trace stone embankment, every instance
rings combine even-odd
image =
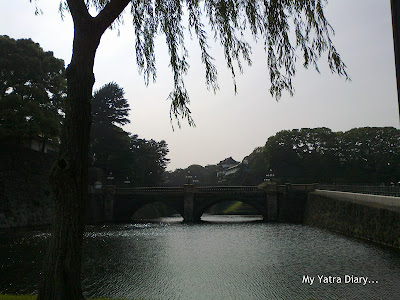
[[[48,176],[54,159],[53,155],[32,150],[27,148],[1,145],[0,150],[0,228],[5,228],[26,226],[45,225],[50,224],[54,208],[49,186],[48,181]]]
[[[304,224],[327,229],[347,235],[365,239],[395,247],[400,248],[400,198],[374,195],[367,195],[343,192],[328,191],[316,190],[315,192],[309,193],[305,209],[304,220]]]

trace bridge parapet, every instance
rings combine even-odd
[[[215,186],[199,187],[193,186],[194,191],[195,193],[214,192],[259,192],[264,190],[274,192],[283,192],[288,189],[299,191],[303,191],[308,192],[313,191],[317,188],[315,184],[288,184],[282,185],[270,184],[265,187],[261,188],[257,186]],[[115,193],[123,195],[125,194],[142,193],[174,193],[178,192],[180,193],[184,192],[184,187],[148,187],[126,188],[118,188],[114,186],[107,186],[106,188],[100,189],[90,189],[88,193],[94,193],[98,194],[110,189],[115,189]]]
[[[292,184],[288,183],[284,185],[277,185],[277,188],[278,192],[284,192],[287,190],[298,191],[311,192],[315,190],[316,188],[316,184]]]
[[[137,188],[117,188],[116,191],[119,194],[123,195],[139,193],[183,193],[184,189],[183,187],[139,187]]]
[[[210,187],[197,187],[195,188],[195,192],[201,193],[210,192],[223,192],[221,193],[230,192],[258,192],[263,190],[261,189],[256,186],[212,186]]]

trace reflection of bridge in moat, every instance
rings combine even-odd
[[[151,203],[160,202],[174,209],[183,217],[185,222],[192,222],[199,221],[203,213],[215,204],[228,201],[240,201],[251,206],[261,215],[265,221],[278,221],[301,222],[303,214],[304,206],[308,192],[315,190],[313,185],[290,185],[292,184],[280,185],[270,184],[263,188],[255,186],[231,186],[199,187],[192,185],[185,185],[181,187],[123,188],[118,188],[114,186],[107,186],[102,189],[90,191],[87,206],[87,219],[88,223],[108,222],[130,222],[133,214],[142,207]]]

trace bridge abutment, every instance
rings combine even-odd
[[[192,222],[196,221],[194,217],[194,185],[192,184],[185,184],[184,187],[184,204],[183,202],[184,208],[184,222]]]
[[[106,186],[105,187],[104,207],[104,217],[105,221],[109,222],[114,221],[114,203],[115,199],[116,187],[113,185],[108,185]]]
[[[100,189],[90,188],[89,191],[88,200],[86,204],[86,222],[90,224],[94,224],[95,223],[104,221],[104,194],[102,190]]]
[[[265,208],[266,210],[263,216],[265,221],[269,222],[273,222],[278,220],[278,199],[277,186],[275,183],[271,183],[267,185],[265,189],[266,197],[266,203]]]

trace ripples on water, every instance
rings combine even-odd
[[[105,296],[128,299],[136,298],[151,299],[325,299],[400,299],[400,255],[398,251],[301,225],[260,223],[259,218],[240,216],[205,216],[201,224],[181,224],[181,218],[165,218],[153,223],[94,226],[88,226],[85,234],[84,249],[83,285],[86,297]],[[35,292],[48,233],[41,231],[17,231],[11,232],[0,232],[0,264],[1,268],[0,293],[30,293]],[[320,284],[316,275],[337,276],[342,278],[346,275],[366,276],[379,283],[363,285],[358,284]],[[303,275],[316,276],[314,285],[302,283]]]

